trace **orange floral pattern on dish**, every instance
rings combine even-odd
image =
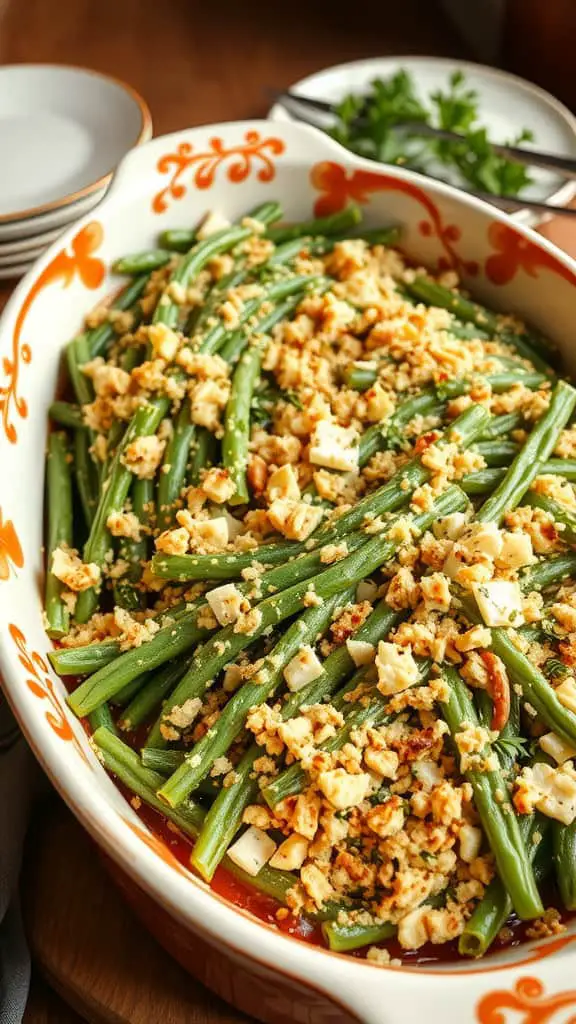
[[[89,764],[85,751],[72,729],[67,719],[61,702],[55,691],[53,682],[49,673],[49,668],[43,657],[36,651],[29,652],[26,639],[21,630],[15,624],[9,624],[9,633],[19,652],[18,657],[28,676],[26,680],[26,684],[33,695],[43,701],[47,700],[51,708],[45,712],[46,721],[55,734],[65,741],[72,743],[76,750],[87,764]]]
[[[512,990],[495,990],[482,997],[477,1004],[477,1024],[554,1024],[576,1024],[576,1015],[565,1016],[564,1011],[570,1007],[576,1007],[576,990],[568,990],[546,997],[544,986],[540,980],[534,977],[526,977],[518,980]]]
[[[530,277],[537,278],[539,269],[545,268],[559,275],[572,284],[576,284],[576,274],[565,266],[553,255],[541,249],[539,245],[524,236],[511,226],[493,221],[488,230],[488,240],[495,251],[486,259],[485,266],[486,277],[494,284],[501,285],[509,283],[521,269]]]
[[[72,254],[62,249],[44,269],[35,281],[23,302],[16,321],[12,342],[12,352],[10,357],[4,356],[1,367],[8,382],[0,387],[0,408],[3,430],[9,442],[16,443],[18,437],[14,419],[15,415],[25,420],[28,415],[28,404],[19,392],[19,377],[22,364],[30,364],[32,357],[30,346],[19,342],[24,322],[33,303],[43,289],[61,279],[64,287],[69,287],[77,274],[87,289],[96,289],[103,281],[105,273],[104,263],[92,255],[102,242],[104,235],[102,225],[95,220],[87,225],[76,235],[71,244]]]
[[[22,548],[14,526],[11,520],[3,520],[2,510],[0,507],[0,581],[5,581],[9,579],[12,568],[22,568],[24,564],[24,558]]]
[[[434,235],[439,241],[444,251],[438,262],[439,269],[455,268],[473,276],[478,273],[479,267],[477,261],[465,261],[458,254],[455,245],[461,238],[460,228],[454,224],[444,224],[439,209],[423,188],[385,173],[362,170],[349,170],[334,161],[324,161],[312,166],[310,178],[313,187],[322,193],[315,203],[314,211],[317,216],[325,216],[343,209],[350,200],[362,204],[368,203],[370,193],[381,191],[393,191],[402,192],[418,202],[426,211],[428,218],[419,223],[418,228],[421,234],[426,237]]]
[[[221,138],[215,137],[210,139],[206,151],[195,152],[192,144],[184,142],[177,146],[176,151],[162,155],[157,164],[158,173],[171,175],[168,185],[155,195],[152,202],[152,208],[155,213],[162,214],[168,207],[168,200],[179,200],[187,193],[186,185],[181,182],[181,177],[190,167],[194,167],[192,182],[195,187],[202,190],[210,188],[214,182],[216,170],[220,165],[229,161],[227,169],[228,180],[233,183],[240,183],[246,180],[252,170],[253,164],[259,166],[257,177],[259,181],[265,183],[273,180],[276,172],[273,158],[281,155],[286,147],[282,140],[273,136],[262,138],[259,132],[251,130],[246,132],[243,143],[227,148]]]

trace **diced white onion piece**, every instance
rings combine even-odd
[[[228,583],[207,592],[206,597],[208,603],[220,625],[224,626],[236,622],[242,611],[242,606],[245,601],[244,597],[234,584]]]
[[[491,628],[506,627],[518,627],[524,623],[524,618],[522,602],[522,594],[518,583],[504,580],[492,580],[485,583],[476,583],[472,584],[472,590],[482,617],[486,625]]]
[[[250,826],[243,834],[228,850],[228,856],[232,862],[251,876],[255,877],[274,854],[276,850],[276,844],[267,833],[255,826]]]
[[[197,240],[204,240],[215,233],[231,226],[229,221],[223,214],[218,211],[211,211],[206,216],[196,233]]]
[[[346,646],[349,654],[356,667],[360,667],[369,664],[374,661],[375,655],[375,648],[373,644],[365,641],[350,639],[346,639]]]
[[[310,463],[341,472],[353,471],[358,468],[359,452],[357,431],[353,428],[345,428],[325,420],[321,420],[316,425],[312,434],[309,455]]]
[[[305,645],[300,650],[291,660],[284,669],[284,675],[289,691],[296,692],[312,682],[322,674],[323,670],[323,666],[312,647]]]

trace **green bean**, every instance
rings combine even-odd
[[[238,313],[238,323],[232,332],[222,318],[205,333],[199,333],[193,336],[192,344],[198,348],[200,352],[207,354],[217,353],[236,331],[240,327],[250,321],[253,316],[257,315],[263,304],[271,302],[275,303],[296,294],[315,289],[326,288],[326,279],[318,276],[306,275],[293,275],[289,277],[283,277],[266,285],[262,285],[262,290],[258,296],[246,300]]]
[[[525,705],[529,705],[549,728],[556,733],[570,745],[576,746],[576,715],[562,705],[546,678],[516,646],[506,630],[502,628],[491,628],[491,649],[503,662],[513,683],[521,686]],[[461,605],[465,615],[473,622],[482,624],[483,620],[477,609],[476,604],[471,596],[466,595],[461,597]]]
[[[540,509],[548,514],[556,524],[561,525],[561,530],[559,533],[560,539],[569,546],[576,546],[576,515],[567,507],[543,494],[530,489],[526,494],[523,503],[532,507]]]
[[[45,612],[48,636],[55,638],[65,635],[69,629],[69,611],[62,599],[62,592],[65,588],[58,578],[51,571],[52,560],[55,550],[63,546],[69,548],[73,548],[73,521],[72,488],[66,434],[53,432],[49,435],[48,446],[46,478],[47,502],[47,566],[45,586]]]
[[[121,511],[127,496],[133,477],[132,472],[122,463],[122,457],[129,444],[138,438],[155,433],[170,404],[169,398],[159,397],[153,399],[138,409],[127,429],[121,444],[114,455],[105,487],[102,492],[88,539],[84,548],[84,562],[96,564],[101,570],[105,566],[107,553],[110,547],[110,535],[106,524],[111,513]],[[87,622],[97,607],[99,586],[82,591],[78,599],[75,615],[76,621],[80,623]]]
[[[288,318],[296,310],[302,299],[302,294],[298,293],[289,297],[274,308],[258,322],[249,331],[245,328],[241,328],[237,331],[233,332],[223,346],[219,350],[219,354],[226,362],[233,363],[237,361],[250,342],[250,338],[256,335],[268,333],[274,325]],[[323,290],[318,288],[320,294]]]
[[[481,441],[474,446],[473,450],[484,458],[487,466],[493,467],[508,466],[519,450],[519,445],[514,442],[504,441]]]
[[[520,373],[516,371],[507,371],[502,373],[484,375],[482,379],[489,384],[494,394],[504,393],[520,382],[529,390],[538,390],[546,381],[545,376],[539,372]],[[474,379],[462,380],[456,378],[441,382],[435,387],[439,399],[446,400],[455,398],[468,393],[474,383]]]
[[[191,485],[196,486],[200,483],[202,470],[209,468],[217,463],[218,449],[218,442],[215,436],[207,428],[201,427],[196,430],[194,442],[191,448],[191,456],[189,464],[188,481]]]
[[[62,676],[79,676],[94,673],[118,658],[122,654],[119,641],[113,640],[106,640],[101,642],[94,642],[86,646],[71,648],[60,648],[48,652],[48,657],[55,672]],[[179,619],[189,617],[194,607],[200,607],[185,602],[181,603],[153,615],[152,618],[162,626],[170,625]]]
[[[74,430],[82,430],[86,429],[86,425],[83,419],[81,408],[77,405],[63,401],[54,401],[49,408],[49,418],[56,423]]]
[[[499,373],[484,375],[484,378],[496,394],[504,393],[516,384],[521,383],[530,390],[537,390],[548,379],[541,371],[506,370]],[[345,381],[348,387],[362,391],[366,390],[374,384],[378,378],[378,368],[358,367],[350,366],[345,373]],[[443,401],[455,398],[467,393],[473,385],[474,379],[466,379],[454,378],[442,382],[436,385],[436,398]]]
[[[482,435],[481,441],[495,440],[514,431],[523,427],[524,423],[524,417],[518,411],[493,417],[490,423]]]
[[[576,460],[556,458],[552,458],[544,462],[540,468],[540,474],[554,474],[564,476],[570,482],[576,482]]]
[[[90,360],[90,352],[86,335],[80,335],[67,344],[66,355],[68,371],[73,390],[80,407],[91,403],[95,397],[91,381],[82,371],[82,366]]]
[[[463,773],[473,789],[476,808],[496,862],[498,873],[519,917],[525,920],[541,916],[543,910],[532,867],[526,851],[515,813],[507,795],[506,782],[499,771],[482,772],[468,770]],[[478,727],[478,719],[467,688],[456,670],[444,665],[443,676],[449,687],[449,698],[441,704],[442,712],[449,728],[453,741],[465,723]]]
[[[117,641],[111,640],[82,647],[68,648],[60,648],[48,651],[48,658],[54,671],[61,676],[79,676],[95,672],[116,659],[120,653],[120,647]]]
[[[154,505],[154,481],[150,479],[136,479],[133,484],[131,494],[132,510],[140,522],[142,529],[140,539],[122,538],[119,547],[119,558],[128,562],[128,571],[114,582],[114,597],[116,605],[129,610],[138,610],[144,608],[145,596],[138,586],[142,576],[143,565],[148,555],[148,541],[146,532],[153,517]]]
[[[253,234],[253,228],[238,225],[215,232],[202,241],[196,243],[179,262],[172,273],[168,287],[159,301],[153,317],[153,323],[162,323],[172,328],[177,325],[180,313],[180,306],[170,298],[170,286],[175,284],[186,288],[189,284],[212,258],[231,249],[239,243],[245,240]],[[277,203],[267,203],[260,206],[250,213],[250,218],[266,223],[275,218],[280,210]]]
[[[378,944],[394,936],[397,930],[396,926],[390,922],[385,922],[375,925],[348,924],[344,925],[340,924],[336,921],[327,921],[322,924],[322,932],[330,950],[339,953],[349,952],[370,945]]]
[[[435,392],[431,391],[424,391],[401,403],[390,418],[380,423],[375,424],[362,433],[359,443],[359,463],[360,469],[379,451],[388,447],[392,447],[399,443],[403,438],[406,425],[416,416],[439,416],[443,414],[446,407],[445,403],[438,402]]]
[[[160,531],[166,530],[173,524],[178,500],[184,487],[191,448],[195,435],[195,426],[191,418],[190,400],[186,399],[182,404],[176,418],[172,434],[166,446],[159,474],[157,498],[157,524]]]
[[[90,694],[91,701],[102,687],[107,699],[143,671],[155,668],[198,643],[210,630],[197,627],[197,617],[201,611],[205,612],[209,606],[200,599],[195,605],[187,606],[180,612],[169,610],[166,623],[156,635],[141,648],[126,652],[116,664],[110,664],[116,655],[108,657],[109,641],[101,645],[106,662],[101,671],[97,672],[84,684],[84,693]],[[306,580],[323,568],[320,552],[302,558],[289,566],[280,566],[261,577],[257,584],[247,583],[241,585],[240,589],[246,596],[253,596],[255,591],[261,594],[273,594],[299,580]],[[366,536],[360,535],[349,540],[349,550],[354,551],[366,543]],[[147,742],[156,740],[161,743],[161,737],[156,737],[153,729]],[[90,653],[80,656],[80,663],[89,662]],[[64,667],[74,662],[74,658],[64,659]],[[58,664],[57,671],[62,671],[62,658]],[[81,651],[74,651],[77,658]],[[76,700],[77,690],[72,697]]]
[[[91,450],[95,440],[94,430],[87,429],[86,431],[77,431],[74,438],[75,468],[75,475],[87,527],[91,527],[97,505],[98,483],[98,473]],[[86,377],[81,368],[91,357],[87,336],[81,334],[67,345],[66,355],[69,376],[77,400],[81,408],[93,401],[94,393],[91,381]]]
[[[122,420],[115,420],[112,423],[108,432],[106,448],[106,457],[101,474],[101,479],[103,482],[107,478],[113,458],[124,436],[127,425]]]
[[[548,459],[557,443],[560,433],[570,417],[576,404],[576,390],[564,381],[560,381],[553,391],[548,409],[536,424],[496,490],[476,514],[476,522],[485,522],[491,521],[499,523],[505,514],[518,505],[532,481],[541,472],[541,464]]]
[[[245,260],[241,258],[236,261],[231,272],[226,274],[212,285],[205,296],[203,303],[192,308],[186,326],[186,334],[190,336],[197,333],[213,319],[220,305],[225,301],[227,293],[245,281],[251,275],[251,269]]]
[[[235,780],[230,787],[221,790],[209,811],[195,846],[192,858],[192,864],[206,880],[210,880],[240,825],[244,809],[254,800],[259,791],[258,780],[253,775],[253,763],[262,753],[262,749],[255,742],[246,752],[235,770]],[[332,652],[324,662],[322,675],[302,689],[290,695],[284,702],[281,709],[281,716],[285,721],[297,714],[301,706],[320,703],[331,696],[348,673],[353,670],[354,664],[344,644]],[[354,639],[375,643],[389,632],[401,620],[401,615],[381,601],[355,634]],[[163,768],[171,763],[171,771],[177,770],[185,755],[177,751],[162,751],[147,748],[141,753],[145,761],[151,756],[150,764],[154,767],[154,758],[157,757],[158,770],[164,775]],[[339,691],[341,695],[347,692],[356,684],[352,682]]]
[[[185,749],[168,749],[149,747],[144,747],[141,751],[141,759],[144,766],[152,769],[165,777],[170,776],[184,761],[186,754]]]
[[[460,483],[464,491],[470,495],[482,495],[492,492],[501,483],[505,476],[507,470],[499,467],[474,472],[463,477]],[[571,482],[576,482],[576,460],[551,459],[539,464],[538,475],[550,474],[563,476]]]
[[[552,372],[547,361],[551,351],[547,346],[542,352],[542,341],[535,335],[521,335],[504,329],[498,315],[427,278],[422,276],[416,276],[413,281],[405,284],[409,293],[427,304],[447,309],[456,317],[462,320],[476,324],[481,329],[486,330],[516,349],[522,357],[529,360],[535,368],[550,376]],[[535,350],[540,349],[544,358]]]
[[[139,275],[123,289],[111,304],[111,310],[126,311],[135,305],[144,291],[149,280],[149,274]],[[97,327],[87,332],[86,337],[89,354],[89,358],[94,358],[103,352],[116,335],[112,324],[107,320]]]
[[[191,611],[184,616],[163,626],[147,643],[138,648],[134,648],[124,653],[122,657],[104,665],[80,685],[68,698],[68,702],[78,716],[82,717],[116,694],[135,678],[145,672],[150,671],[177,657],[201,641],[208,631],[197,624],[195,611]]]
[[[167,663],[158,673],[150,673],[144,686],[140,688],[124,711],[119,721],[120,728],[125,731],[133,730],[148,720],[164,699],[177,684],[187,668],[187,661],[176,661]]]
[[[103,704],[89,716],[89,724],[93,734],[100,728],[104,728],[117,735],[117,729],[107,703]]]
[[[240,358],[233,376],[231,392],[225,411],[224,434],[222,445],[223,463],[235,488],[229,502],[234,505],[247,503],[250,498],[246,473],[248,458],[248,447],[250,436],[250,414],[252,398],[256,383],[259,378],[264,345],[263,341],[254,341]]]
[[[534,590],[541,590],[564,579],[576,574],[576,554],[568,553],[544,559],[532,566],[525,568],[520,575],[520,584],[524,592],[528,593]]]
[[[173,255],[170,251],[162,249],[154,249],[127,255],[117,260],[113,263],[112,268],[115,273],[132,275],[145,273],[145,275],[156,269],[163,267],[171,260]]]
[[[458,944],[458,950],[461,956],[479,957],[485,954],[492,944],[512,912],[513,906],[509,893],[499,876],[495,876],[486,889],[482,898],[466,923]],[[534,868],[534,874],[537,882],[543,873],[536,858],[542,851],[542,842],[548,831],[549,822],[540,815],[522,816],[519,820],[519,829],[527,851],[528,857]]]
[[[318,634],[324,633],[339,602],[346,604],[352,594],[335,594],[320,605],[310,607],[287,630],[264,661],[253,681],[248,681],[230,697],[213,726],[191,749],[184,762],[167,781],[158,794],[172,806],[176,806],[191,793],[208,773],[215,760],[226,753],[243,726],[249,710],[271,698],[284,680],[284,669],[305,645],[314,643]]]
[[[204,811],[189,800],[179,809],[177,822],[166,810],[156,796],[156,791],[163,781],[161,776],[143,766],[136,752],[132,750],[116,735],[112,734],[106,729],[100,728],[93,734],[93,740],[98,748],[107,769],[112,772],[133,792],[151,806],[175,822],[186,834],[195,836],[204,819]]]
[[[334,526],[328,526],[316,531],[308,541],[265,545],[250,552],[217,556],[188,555],[176,556],[155,555],[152,561],[152,571],[157,577],[182,581],[194,579],[229,579],[240,576],[243,569],[253,564],[255,560],[264,565],[283,563],[307,550],[344,539],[370,519],[398,509],[407,504],[414,489],[427,481],[431,472],[423,466],[419,458],[414,458],[404,465],[388,483],[360,501],[338,518]],[[489,415],[484,408],[474,404],[452,423],[438,442],[454,440],[464,448],[480,435],[489,419]]]
[[[95,465],[90,453],[90,440],[87,431],[76,430],[73,437],[73,449],[74,453],[73,462],[75,480],[86,525],[90,529],[96,512],[98,487],[97,472]]]
[[[159,237],[160,246],[172,252],[187,253],[194,244],[196,240],[196,231],[191,229],[168,229],[161,233]]]
[[[129,682],[111,697],[111,703],[118,707],[123,707],[129,704],[136,694],[138,694],[146,684],[150,675],[145,672],[140,674]]]
[[[207,882],[211,881],[217,868],[240,826],[245,808],[256,799],[259,792],[258,779],[254,771],[254,763],[262,754],[262,748],[253,743],[243,756],[234,771],[234,780],[230,786],[221,789],[208,812],[191,856],[191,864]]]
[[[387,724],[391,717],[386,710],[387,702],[374,689],[370,701],[364,704],[349,705],[344,724],[332,737],[321,744],[320,750],[331,752],[342,748],[349,739],[351,731],[363,725],[374,727]],[[306,771],[298,761],[278,774],[261,792],[271,809],[286,798],[297,795],[303,791],[307,783],[308,776]],[[366,668],[355,673],[355,683],[360,682],[367,674]]]
[[[268,228],[267,237],[277,245],[289,241],[297,239],[305,235],[314,236],[332,235],[347,231],[361,222],[362,218],[361,208],[355,204],[350,204],[345,209],[324,217],[298,223]]]
[[[571,911],[576,910],[576,821],[569,825],[564,825],[554,820],[552,828],[554,865],[556,874],[556,880],[564,907]]]
[[[360,366],[353,363],[345,368],[342,375],[343,382],[347,387],[361,392],[365,392],[373,386],[378,379],[380,363],[370,361],[368,365]],[[389,363],[389,359],[383,361]]]
[[[194,668],[183,679],[167,702],[168,710],[193,696],[201,696],[207,684],[237,653],[263,633],[270,625],[274,625],[298,611],[302,597],[310,585],[308,578],[262,601],[257,605],[260,615],[259,625],[250,637],[234,632],[233,626],[226,627],[214,635],[197,654]],[[382,541],[381,537],[376,537],[363,544],[351,554],[314,578],[314,590],[318,596],[325,599],[363,577],[356,574],[364,569],[364,575],[369,575],[373,568],[392,556],[397,548],[396,541]],[[451,487],[439,497],[430,511],[412,519],[414,531],[423,531],[434,521],[434,515],[444,514],[441,509],[458,510],[466,506],[466,499],[458,487]],[[151,745],[162,745],[158,722],[146,742]],[[280,567],[276,572],[292,571],[298,563],[292,563],[291,567]]]
[[[360,703],[351,703],[343,698],[360,684],[368,682],[371,675],[371,666],[366,666],[358,669],[350,681],[332,701],[335,708],[344,714],[344,725],[331,737],[321,744],[320,750],[331,752],[340,749],[349,741],[351,734],[354,730],[367,725],[374,728],[386,724],[395,717],[388,712],[388,698],[383,697],[375,687],[366,695],[369,699]],[[308,776],[306,771],[299,762],[295,762],[274,778],[262,791],[262,795],[272,809],[281,801],[300,792],[305,788]],[[430,663],[418,658],[419,683],[424,682],[429,673]]]
[[[146,803],[171,821],[186,835],[195,838],[204,820],[204,811],[197,805],[188,800],[176,810],[167,807],[156,797],[156,790],[163,784],[162,776],[143,767],[137,754],[106,729],[99,729],[92,738],[98,747],[106,768],[113,774],[130,790],[138,796]],[[296,884],[296,877],[286,872],[275,870],[265,865],[255,877],[250,876],[226,857],[225,864],[228,871],[245,883],[282,903],[286,902],[287,892]]]

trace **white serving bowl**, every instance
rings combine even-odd
[[[66,706],[64,685],[50,670],[45,654],[51,645],[43,629],[41,588],[43,479],[48,407],[53,396],[62,346],[81,326],[83,314],[120,283],[108,267],[121,254],[153,246],[160,230],[193,226],[208,209],[218,209],[234,219],[265,199],[281,199],[287,220],[301,219],[338,209],[352,198],[364,206],[369,227],[397,221],[404,228],[402,246],[410,257],[434,267],[454,265],[479,297],[499,309],[519,312],[559,343],[569,367],[576,364],[572,344],[576,289],[576,263],[534,234],[483,203],[420,176],[397,169],[384,172],[349,153],[315,130],[302,126],[261,121],[202,127],[155,139],[126,156],[96,214],[88,214],[42,256],[15,291],[0,324],[0,662],[7,697],[34,752],[61,795],[106,854],[115,878],[147,925],[188,969],[243,1011],[273,1024],[341,1024],[356,1020],[372,1024],[413,1024],[425,1015],[427,1024],[502,1024],[564,1021],[566,1008],[576,1006],[576,992],[569,993],[576,925],[556,938],[533,942],[475,963],[380,968],[363,961],[332,954],[286,936],[230,904],[181,867],[167,847],[150,834],[107,775],[90,748],[84,729]]]

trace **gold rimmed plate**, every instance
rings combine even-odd
[[[145,102],[132,88],[113,78],[91,70],[57,65],[23,65],[0,66],[0,131],[3,159],[0,163],[0,228],[13,228],[4,237],[24,237],[58,225],[60,214],[66,222],[67,208],[79,203],[78,215],[105,190],[117,165],[128,150],[151,137],[152,131],[150,112]]]

